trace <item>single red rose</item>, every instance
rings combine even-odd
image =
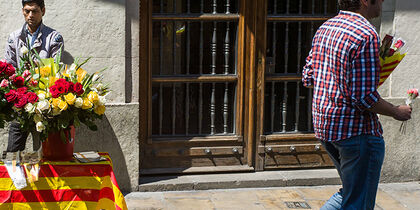
[[[11,76],[14,74],[15,74],[16,71],[14,67],[10,64],[8,64],[5,70],[5,74],[10,77]]]
[[[58,92],[61,94],[65,93],[65,84],[58,84],[54,85],[56,86]]]
[[[57,90],[57,86],[55,85],[51,86],[49,89],[51,94],[53,98],[56,98],[60,96],[60,92]]]
[[[13,83],[16,87],[20,88],[18,87],[23,87],[24,85],[25,79],[23,77],[19,76],[18,76],[13,79]]]
[[[19,101],[15,102],[14,106],[18,108],[22,108],[28,103],[28,99],[27,99],[26,95],[21,95],[21,97],[17,100]]]
[[[36,93],[32,92],[27,92],[26,95],[27,99],[29,103],[34,103],[38,101],[38,97]]]
[[[27,91],[27,87],[21,87],[17,89],[18,94],[25,94]]]
[[[54,84],[57,85],[66,84],[67,82],[65,79],[61,78],[57,80],[56,80]]]
[[[74,90],[73,91],[74,85],[72,82],[66,82],[64,86],[65,92],[66,94],[70,92],[73,92]]]
[[[6,100],[10,103],[11,103],[15,102],[18,98],[18,94],[17,91],[12,89],[13,90],[11,90],[7,93],[5,95]]]
[[[81,83],[76,83],[73,88],[74,92],[75,93],[79,96],[83,94],[84,92],[83,87]]]
[[[3,62],[0,62],[0,74],[6,73],[5,72],[7,67],[7,63]]]

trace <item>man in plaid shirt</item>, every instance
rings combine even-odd
[[[411,116],[411,108],[405,105],[395,106],[382,99],[378,92],[380,63],[379,58],[379,36],[368,20],[381,14],[383,0],[339,0],[339,6],[341,10],[338,15],[325,22],[317,31],[313,39],[312,47],[303,70],[303,82],[306,87],[313,88],[313,96],[312,111],[315,134],[324,146],[335,165],[342,181],[343,187],[327,201],[321,209],[373,209],[375,205],[375,200],[385,148],[382,133],[382,129],[377,114],[387,115],[401,121],[409,120]]]

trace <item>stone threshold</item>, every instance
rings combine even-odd
[[[306,169],[304,170],[292,170],[270,171],[239,173],[188,175],[159,176],[143,177],[140,176],[139,192],[179,191],[203,190],[216,189],[254,188],[271,187],[304,186],[335,185],[342,184],[336,169]]]

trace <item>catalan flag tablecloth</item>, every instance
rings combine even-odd
[[[124,197],[119,188],[113,172],[112,161],[107,153],[101,153],[99,154],[107,159],[106,161],[87,163],[80,163],[76,161],[60,162],[51,162],[47,161],[40,164],[39,180],[32,183],[27,182],[28,186],[20,190],[17,190],[8,174],[6,167],[0,161],[0,209],[108,209],[127,209]]]

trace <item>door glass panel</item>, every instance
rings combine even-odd
[[[311,90],[303,87],[301,81],[301,73],[302,69],[305,64],[305,60],[311,47],[312,38],[318,27],[328,18],[334,16],[337,12],[337,0],[268,0],[268,7],[267,38],[267,56],[265,93],[264,122],[264,134],[268,135],[278,133],[304,133],[313,132],[311,114],[311,106],[312,96]],[[280,17],[287,17],[288,15],[301,18],[293,21],[293,18],[283,19]],[[316,16],[322,19],[312,18]]]
[[[237,85],[237,32],[239,16],[238,11],[238,0],[159,0],[153,2],[152,31],[152,54],[151,58],[152,76],[152,136],[189,136],[234,135],[235,131],[235,121]],[[207,13],[212,13],[204,19],[200,16]],[[199,80],[206,76],[208,80]]]

